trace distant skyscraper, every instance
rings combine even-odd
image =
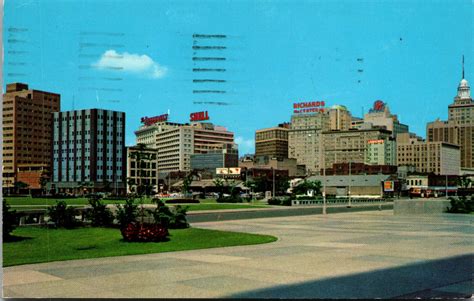
[[[391,114],[388,105],[380,100],[374,102],[373,108],[369,110],[369,113],[365,114],[364,119],[364,123],[371,123],[375,127],[383,127],[388,130],[392,132],[392,137],[396,137],[400,133],[408,133],[409,129],[408,125],[403,124],[399,122],[397,115]]]
[[[4,189],[10,189],[14,187],[16,182],[22,182],[28,185],[28,189],[41,189],[40,181],[42,176],[49,177],[51,169],[52,119],[52,113],[60,110],[60,94],[29,89],[27,84],[17,83],[7,84],[6,92],[3,96],[3,160],[2,165],[3,181],[2,185]]]
[[[281,126],[257,130],[255,134],[255,156],[266,156],[278,158],[288,158],[288,134],[289,130],[287,126]]]
[[[334,105],[329,109],[330,129],[333,130],[347,130],[351,127],[352,117],[351,113],[348,110],[345,106],[341,105]]]
[[[66,192],[79,193],[78,189],[86,188],[90,191],[101,191],[108,190],[122,194],[125,190],[126,173],[125,132],[125,113],[99,109],[88,109],[54,113],[53,130],[53,171],[52,188],[60,192]]]
[[[207,153],[211,150],[219,150],[227,148],[234,143],[234,134],[224,127],[215,125],[208,122],[193,122],[184,124],[168,122],[167,120],[162,120],[154,122],[154,118],[142,119],[143,125],[135,132],[137,143],[142,143],[151,148],[155,148],[158,153],[158,172],[163,173],[174,171],[191,171],[191,155]]]
[[[322,154],[320,153],[321,147],[321,135],[322,131],[330,130],[330,121],[327,111],[319,111],[321,112],[307,114],[295,113],[291,118],[291,124],[288,136],[288,148],[289,158],[293,158],[297,160],[297,164],[306,166],[306,170],[308,174],[314,174],[319,172],[320,166],[320,161]]]
[[[460,175],[460,150],[458,145],[442,142],[425,142],[419,137],[410,136],[408,133],[402,133],[397,136],[397,166],[413,166],[417,172],[428,173],[434,173],[438,175]]]
[[[474,103],[471,97],[469,84],[464,77],[464,66],[463,64],[462,78],[458,86],[457,94],[454,98],[454,103],[448,106],[449,116],[447,121],[441,121],[438,119],[433,122],[427,124],[427,140],[431,142],[440,141],[459,145],[461,152],[461,167],[468,168],[474,168],[474,162],[473,146],[474,142]]]

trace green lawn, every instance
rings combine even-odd
[[[238,203],[234,204],[224,203],[217,203],[215,199],[201,199],[199,204],[181,204],[185,206],[189,206],[189,211],[208,210],[233,209],[262,208],[270,207],[260,203]],[[5,197],[6,201],[13,209],[18,211],[34,209],[45,209],[49,206],[54,205],[59,199],[38,198],[24,197]],[[64,199],[68,205],[76,207],[82,207],[89,204],[87,198],[75,198],[73,199]],[[106,204],[121,204],[125,203],[125,200],[103,200],[102,202]],[[151,198],[144,198],[144,204],[151,204]],[[171,206],[176,204],[167,204]],[[164,201],[168,199],[163,199]]]
[[[13,235],[24,239],[13,242],[3,243],[3,266],[9,266],[25,264],[67,260],[129,255],[154,253],[233,246],[259,244],[272,242],[278,239],[272,236],[191,228],[187,229],[170,230],[170,241],[155,243],[129,243],[122,241],[120,230],[112,228],[80,228],[71,230],[61,229],[51,229],[36,227],[20,227],[14,230]]]
[[[180,204],[183,206],[187,206],[189,211],[210,210],[234,209],[240,209],[261,208],[269,208],[272,206],[264,205],[257,205],[241,203],[233,204],[235,203],[229,204],[231,203],[204,203],[200,204]]]

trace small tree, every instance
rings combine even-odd
[[[128,225],[129,223],[136,222],[138,214],[138,206],[135,202],[135,198],[132,196],[128,198],[127,199],[124,205],[118,204],[116,204],[117,210],[117,212],[116,217],[121,228],[122,228]]]
[[[218,199],[222,199],[223,198],[224,190],[224,181],[220,178],[215,178],[213,181],[213,182],[217,189],[218,193]]]
[[[14,187],[16,192],[19,193],[19,190],[28,188],[29,186],[28,184],[21,181],[19,181],[14,183]]]
[[[91,221],[92,226],[98,227],[103,226],[107,226],[111,225],[114,219],[112,212],[108,209],[106,205],[101,202],[100,196],[92,195],[88,201],[92,208],[88,213],[88,217]]]
[[[51,206],[47,209],[47,214],[56,227],[63,227],[68,229],[73,228],[77,225],[76,219],[75,218],[76,214],[76,210],[72,207],[67,205],[65,201],[57,201],[55,205]]]
[[[309,190],[313,190],[316,195],[320,194],[321,190],[321,182],[319,181],[314,181],[304,180],[304,181],[300,183],[296,186],[293,188],[292,193],[296,195],[301,194],[307,194]]]
[[[186,176],[183,180],[182,191],[184,195],[187,195],[189,193],[191,184],[192,182],[192,178],[193,176],[191,172],[190,174]]]
[[[5,200],[3,200],[3,230],[3,237],[4,241],[8,241],[12,239],[12,237],[11,232],[16,228],[17,222],[17,215],[15,210],[11,211],[9,206]]]

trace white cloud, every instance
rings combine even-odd
[[[148,56],[143,54],[144,55],[136,54],[131,54],[127,52],[119,53],[114,50],[106,50],[102,55],[99,60],[92,65],[93,67],[104,70],[105,69],[121,70],[121,71],[140,74],[156,79],[161,78],[167,73],[168,68],[160,65]]]
[[[252,139],[246,139],[241,136],[239,136],[235,138],[235,143],[239,145],[239,153],[240,151],[241,150],[246,150],[253,149],[254,147],[255,141]]]

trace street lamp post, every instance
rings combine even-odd
[[[275,170],[272,166],[273,180],[273,186],[272,184],[273,188],[272,186],[273,190],[273,195],[272,195],[275,200]]]
[[[348,208],[352,207],[351,206],[351,160],[349,163],[349,178],[348,195]]]
[[[324,145],[322,142],[322,136],[320,136],[319,139],[319,146],[320,158],[319,160],[320,164],[320,168],[322,165],[323,171],[323,190],[322,194],[323,198],[323,203],[322,214],[325,215],[327,214],[326,201],[326,189],[325,166]]]

